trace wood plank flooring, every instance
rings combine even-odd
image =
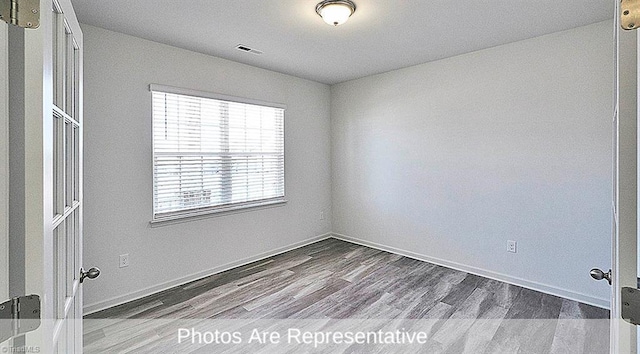
[[[355,353],[423,352],[434,353],[548,353],[608,353],[608,311],[588,305],[470,274],[335,239],[328,239],[307,246],[170,289],[135,301],[85,316],[84,329],[85,353],[170,353],[300,352]],[[278,344],[247,343],[252,329],[276,329],[283,334],[293,327],[313,332],[370,331],[386,329],[401,329],[409,333],[425,332],[428,336],[426,343],[398,344],[331,342],[318,345],[290,342]],[[237,331],[242,334],[242,344],[178,342],[179,328]]]

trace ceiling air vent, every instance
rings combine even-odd
[[[235,48],[241,51],[254,54],[259,55],[263,54],[263,52],[259,50],[251,48],[245,45],[239,44],[235,47]]]

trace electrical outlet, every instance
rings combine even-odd
[[[517,241],[507,240],[507,251],[513,253],[517,253]]]
[[[119,256],[119,267],[121,268],[128,267],[129,265],[129,254],[124,254]]]

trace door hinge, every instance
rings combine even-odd
[[[28,296],[16,297],[11,299],[0,304],[0,343],[6,340],[37,329],[40,325],[40,297],[37,295],[26,295]]]
[[[626,321],[632,324],[636,325],[640,325],[640,290],[636,288],[628,287],[623,287],[621,292],[622,308],[622,318]]]
[[[627,30],[633,30],[640,27],[640,0],[621,0],[620,11],[620,22],[622,29]]]
[[[9,24],[15,25],[24,28],[29,28],[34,29],[39,27],[40,23],[40,0],[0,0],[0,19]]]

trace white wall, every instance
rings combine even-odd
[[[210,270],[257,255],[304,241],[331,231],[330,142],[330,88],[325,85],[144,40],[94,27],[83,25],[85,52],[85,192],[84,267],[98,266],[103,271],[99,279],[85,283],[85,309],[90,311],[147,294],[164,286],[203,275]],[[151,99],[148,88],[150,82],[286,104],[285,173],[288,204],[284,206],[257,210],[156,228],[148,227],[152,216]],[[118,256],[126,253],[130,254],[130,267],[118,269]],[[320,220],[321,211],[325,212],[325,220]]]
[[[613,58],[612,22],[605,22],[331,86],[333,231],[366,242],[413,252],[424,258],[588,302],[607,306],[610,288],[607,284],[590,280],[589,271],[593,266],[607,270],[610,264],[611,138]],[[506,253],[506,240],[518,241],[518,254]]]

